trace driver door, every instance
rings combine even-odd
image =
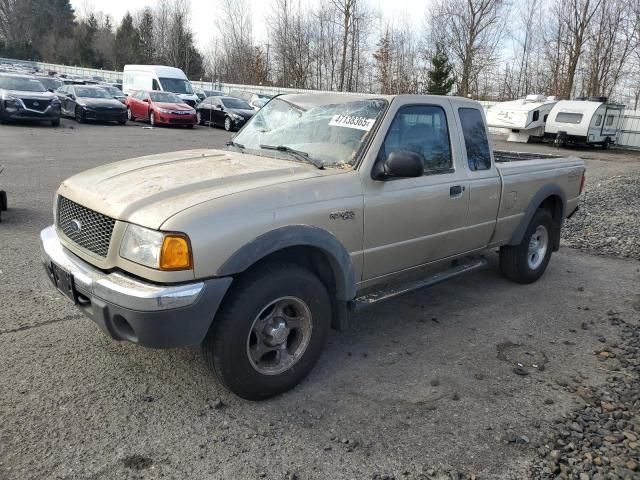
[[[409,96],[396,109],[384,139],[378,151],[372,170],[362,169],[365,192],[364,253],[363,281],[366,281],[422,265],[463,252],[467,247],[461,239],[466,222],[469,205],[469,192],[466,172],[459,168],[462,154],[459,144],[451,106],[447,99],[430,99],[428,104],[413,102]],[[376,179],[375,172],[390,153],[395,151],[408,151],[419,153],[424,159],[424,175],[416,178],[394,178]]]

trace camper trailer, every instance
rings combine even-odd
[[[489,127],[505,129],[509,129],[509,135],[506,141],[527,143],[531,137],[544,137],[544,125],[551,110],[556,103],[556,97],[546,97],[543,95],[529,95],[522,99],[499,103],[488,108],[487,113],[487,123]]]
[[[191,84],[182,70],[178,68],[154,65],[124,65],[122,90],[127,95],[136,90],[155,90],[171,92],[176,94],[186,103],[193,107],[199,102],[199,98],[194,92]]]
[[[587,100],[567,100],[559,101],[552,109],[545,127],[545,138],[553,140],[556,145],[563,146],[570,143],[575,144],[600,145],[604,148],[616,143],[618,135],[622,113],[624,106],[607,102],[607,97],[592,97]]]

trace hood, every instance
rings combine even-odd
[[[154,102],[154,105],[160,108],[171,110],[186,111],[190,111],[194,109],[190,106],[184,103],[170,103],[158,102]]]
[[[0,93],[5,92],[9,95],[23,99],[32,99],[47,100],[51,100],[57,96],[48,91],[42,92],[23,91],[13,90],[0,90]]]
[[[310,165],[234,152],[214,150],[189,150],[142,157],[102,166],[84,172],[65,180],[59,188],[58,193],[82,205],[113,218],[157,229],[170,217],[183,210],[198,204],[237,193],[267,186],[321,176],[321,171]]]
[[[114,98],[98,98],[82,97],[78,97],[76,101],[81,105],[91,107],[110,107],[119,109],[123,109],[124,107],[122,103]]]

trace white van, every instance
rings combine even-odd
[[[139,90],[150,90],[165,91],[175,93],[188,104],[193,107],[199,102],[199,98],[194,92],[193,88],[186,75],[181,69],[167,66],[151,65],[125,65],[123,75],[122,89],[124,93],[128,95],[132,92]]]
[[[545,126],[545,138],[553,140],[557,145],[564,145],[568,143],[595,145],[601,145],[604,149],[616,143],[619,131],[622,113],[624,106],[616,104],[608,103],[606,97],[596,97],[589,100],[566,100],[560,101],[552,108]]]

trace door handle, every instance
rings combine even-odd
[[[457,185],[455,186],[451,186],[450,189],[450,197],[455,198],[460,197],[464,191],[465,187],[461,185]]]

